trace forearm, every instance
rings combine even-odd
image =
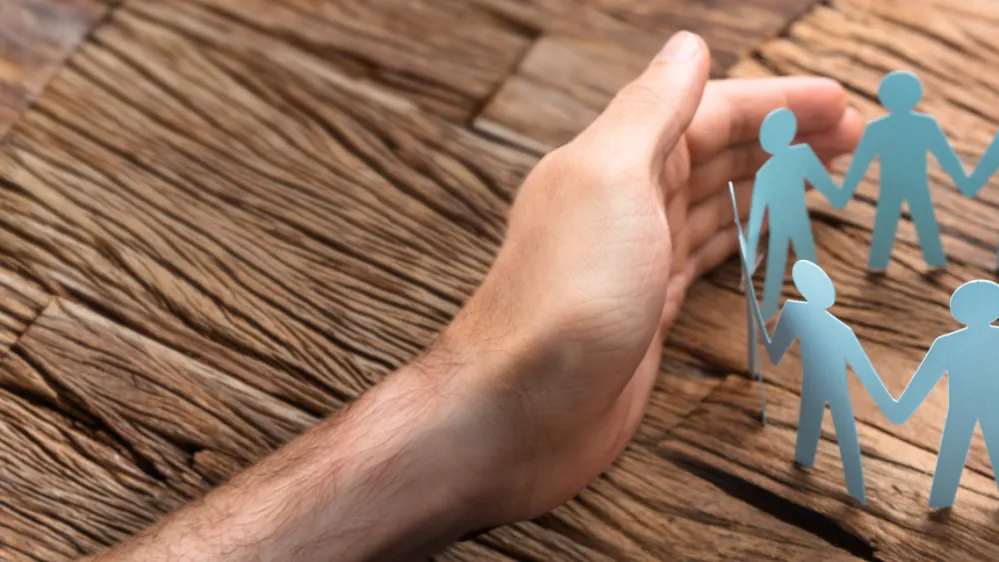
[[[390,559],[410,559],[455,539],[469,530],[476,520],[469,511],[475,493],[463,483],[470,480],[460,468],[455,443],[448,440],[453,413],[441,404],[442,374],[411,365],[378,386],[342,414],[324,422],[220,488],[178,512],[125,545],[101,558],[106,561],[133,560],[149,561],[280,560],[309,561]]]

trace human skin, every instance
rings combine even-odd
[[[709,50],[699,37],[683,31],[672,38],[639,78],[623,88],[597,120],[574,140],[545,156],[524,182],[511,209],[507,236],[486,279],[453,321],[419,357],[371,389],[345,411],[325,421],[220,487],[99,559],[104,560],[234,560],[409,560],[440,548],[472,531],[541,515],[571,498],[610,465],[636,431],[657,375],[662,347],[691,283],[732,254],[738,245],[726,183],[731,179],[746,210],[755,171],[768,158],[755,139],[761,122],[773,108],[790,107],[799,119],[799,142],[808,142],[824,162],[853,148],[864,124],[857,113],[847,108],[845,91],[833,81],[813,78],[708,81]]]

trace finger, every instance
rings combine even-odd
[[[661,157],[672,149],[688,126],[700,102],[709,72],[709,55],[707,47],[699,36],[688,32],[679,32],[671,38],[641,76],[620,91],[600,116],[576,140],[598,150],[594,154],[604,154],[610,164],[634,163],[635,156],[651,163],[654,157]]]
[[[866,126],[866,122],[861,114],[855,108],[847,108],[838,123],[829,130],[803,135],[800,142],[809,144],[818,156],[824,160],[831,159],[844,153],[851,152],[855,149]]]
[[[689,257],[696,255],[718,232],[734,226],[734,213],[730,195],[726,185],[726,189],[718,191],[716,194],[694,206],[689,212],[687,220],[688,240],[689,247],[688,252]],[[748,216],[751,201],[753,186],[753,180],[745,180],[733,183],[737,205],[742,219]]]
[[[840,84],[830,79],[814,77],[785,77],[781,78],[719,80],[711,82],[705,90],[704,97],[686,134],[693,164],[706,161],[731,145],[757,139],[760,126],[767,115],[776,108],[787,107],[795,114],[801,135],[831,129],[841,120],[846,108],[846,92]]]
[[[753,177],[770,156],[758,143],[752,142],[728,147],[712,158],[696,166],[692,169],[689,181],[690,201],[695,204],[713,195],[719,191],[726,191],[727,182]],[[856,110],[848,108],[838,123],[828,130],[801,135],[794,142],[809,145],[822,161],[827,162],[854,149],[864,128],[864,120]]]
[[[725,261],[737,251],[738,245],[738,232],[734,224],[730,227],[715,233],[687,262],[686,278],[689,286],[707,272],[712,270]]]

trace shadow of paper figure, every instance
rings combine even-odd
[[[814,466],[825,408],[828,403],[832,415],[848,491],[858,502],[867,503],[857,430],[848,389],[847,369],[849,365],[881,408],[886,411],[897,404],[877,374],[852,329],[826,310],[835,303],[835,287],[819,265],[800,259],[791,270],[794,282],[805,301],[787,300],[781,312],[772,338],[768,335],[763,314],[758,307],[754,291],[746,290],[753,317],[747,320],[762,334],[768,357],[773,364],[778,364],[794,341],[799,341],[802,370],[802,389],[794,462],[806,467]],[[750,271],[744,235],[736,217],[740,248],[740,260],[744,277],[749,279]],[[734,191],[730,189],[732,200],[735,206]]]
[[[776,313],[783,282],[788,251],[792,245],[796,258],[817,262],[815,245],[806,204],[806,181],[832,201],[839,199],[839,191],[819,158],[807,144],[791,144],[797,131],[796,118],[789,109],[781,108],[773,111],[764,119],[760,129],[760,144],[771,156],[761,167],[755,177],[749,218],[747,255],[753,272],[758,243],[765,215],[769,215],[769,241],[762,310],[765,317],[769,318]]]
[[[992,281],[976,280],[964,284],[954,292],[950,304],[952,315],[966,327],[940,337],[933,343],[895,407],[885,410],[890,420],[898,425],[907,421],[944,375],[948,375],[949,403],[929,499],[930,508],[950,507],[954,502],[976,424],[980,423],[988,452],[994,469],[999,461],[999,380],[994,371],[999,362],[999,328],[990,324],[999,318],[999,285]]]
[[[946,265],[946,257],[942,248],[940,230],[935,214],[928,181],[928,153],[932,152],[942,167],[963,193],[978,191],[934,117],[913,111],[923,95],[919,78],[907,71],[896,71],[885,75],[879,87],[879,100],[889,113],[869,123],[857,147],[834,205],[839,208],[846,205],[874,159],[880,156],[880,186],[868,265],[869,269],[879,271],[886,269],[895,240],[903,203],[907,203],[925,261],[930,267],[941,268]]]

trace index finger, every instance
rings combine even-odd
[[[755,140],[764,119],[774,109],[785,107],[790,109],[797,119],[799,135],[824,131],[837,125],[846,110],[846,92],[840,84],[832,79],[817,77],[776,77],[766,78],[717,80],[710,82],[686,134],[692,164],[703,162],[730,146]]]

